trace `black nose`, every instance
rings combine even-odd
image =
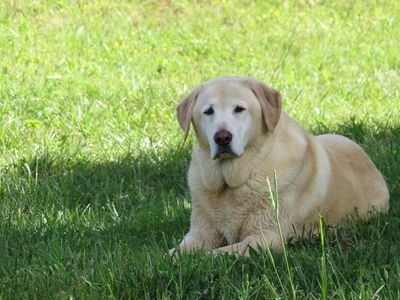
[[[229,131],[225,130],[219,130],[214,136],[214,141],[220,146],[224,146],[222,147],[229,145],[232,140],[232,135]]]

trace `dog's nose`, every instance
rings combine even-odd
[[[228,131],[223,129],[223,130],[218,131],[214,136],[214,141],[220,146],[225,146],[229,145],[232,140],[232,134]]]

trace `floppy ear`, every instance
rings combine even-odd
[[[250,87],[253,92],[258,100],[260,104],[262,111],[263,119],[269,131],[273,132],[279,120],[281,113],[281,94],[277,91],[269,87],[263,83],[259,81],[250,81]]]
[[[195,101],[196,101],[198,94],[198,89],[194,89],[188,96],[181,101],[176,110],[176,114],[179,124],[184,131],[184,135],[183,140],[184,142],[186,140],[189,132],[191,120],[192,120],[192,113]]]

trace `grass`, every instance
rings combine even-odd
[[[6,1],[0,5],[0,298],[221,298],[225,299],[282,298],[398,299],[400,295],[400,203],[400,95],[399,24],[400,6],[397,1],[216,1],[195,3],[182,1]],[[302,241],[287,248],[285,253],[267,253],[249,258],[212,257],[199,253],[183,257],[176,265],[164,254],[189,230],[190,198],[185,178],[194,137],[185,145],[181,144],[182,133],[175,119],[174,110],[178,102],[199,82],[223,75],[249,75],[263,80],[282,91],[285,110],[313,133],[334,132],[346,135],[361,144],[385,176],[391,192],[391,208],[388,214],[341,229],[328,229],[323,237]]]

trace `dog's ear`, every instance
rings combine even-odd
[[[190,127],[190,124],[192,120],[192,114],[195,102],[197,98],[199,93],[198,88],[195,88],[189,95],[183,99],[177,107],[176,112],[177,119],[180,125],[184,132],[183,142],[187,139]]]
[[[250,87],[253,92],[258,100],[260,104],[262,111],[263,119],[269,131],[273,132],[279,120],[281,113],[281,95],[278,91],[274,89],[269,87],[260,81],[253,80],[249,81]]]

